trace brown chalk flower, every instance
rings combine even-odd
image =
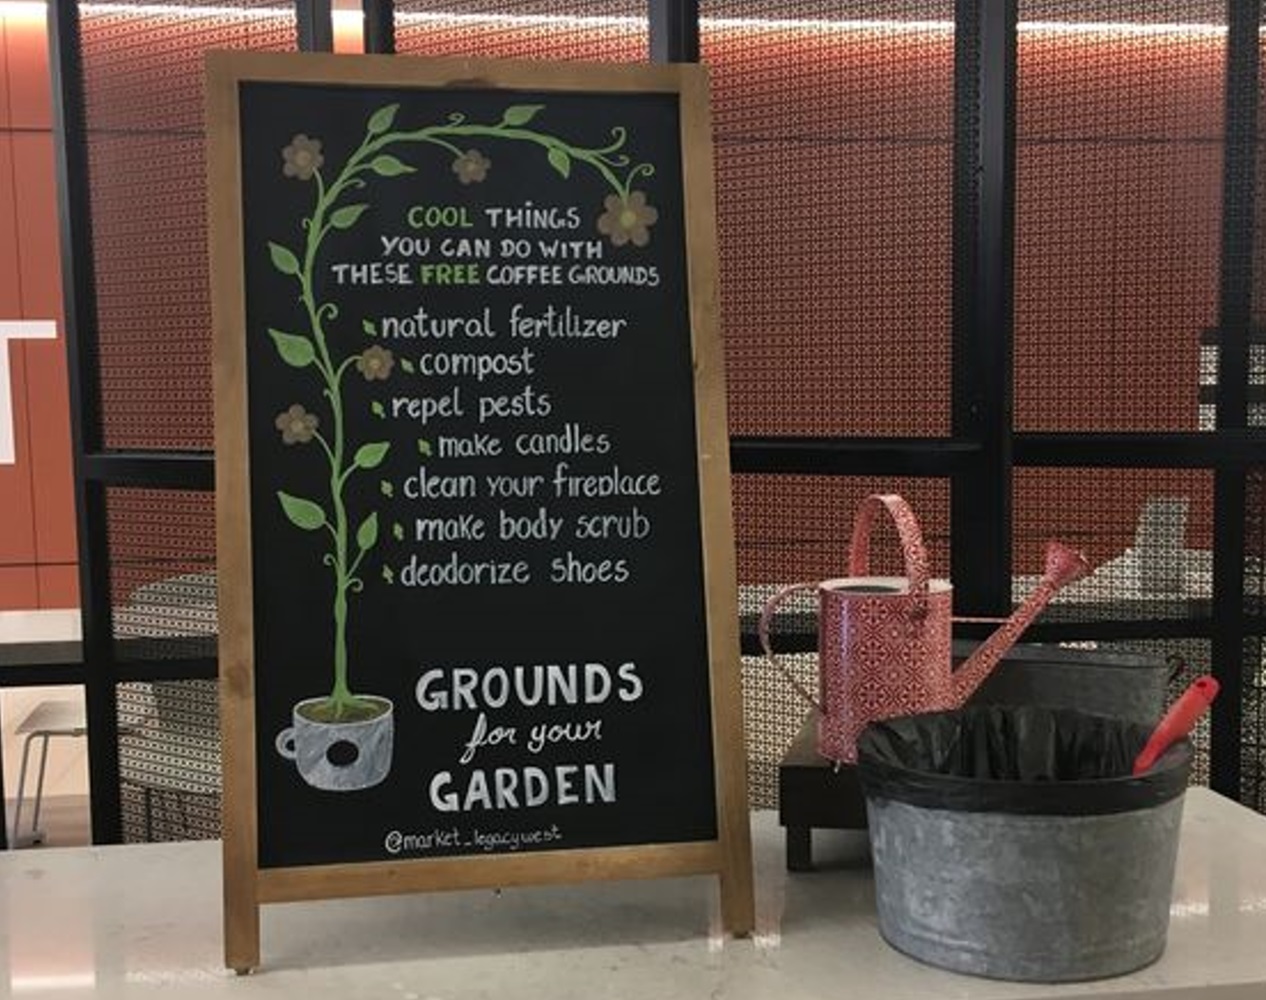
[[[282,435],[284,444],[309,443],[313,438],[319,423],[317,416],[308,412],[299,404],[293,404],[287,410],[276,417],[275,425]]]
[[[389,376],[394,363],[394,358],[390,350],[375,345],[368,348],[356,359],[356,366],[367,381],[378,380],[386,380]]]
[[[604,204],[606,211],[597,219],[597,227],[600,233],[607,235],[615,246],[622,246],[630,242],[639,247],[646,246],[650,238],[649,227],[658,220],[658,210],[647,203],[645,193],[634,190],[626,199],[614,194],[606,197]]]
[[[312,139],[304,134],[296,134],[290,144],[282,150],[284,175],[301,180],[310,180],[314,174],[325,162],[321,150],[321,140]]]
[[[487,173],[491,165],[491,161],[477,150],[471,149],[457,156],[452,163],[452,169],[461,184],[468,184],[480,182],[486,179]]]

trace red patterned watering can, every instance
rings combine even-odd
[[[868,496],[859,509],[854,524],[847,578],[795,584],[781,589],[765,603],[759,626],[760,640],[767,657],[819,712],[818,752],[835,762],[856,762],[856,739],[870,722],[897,716],[953,709],[964,704],[1060,588],[1087,574],[1091,570],[1083,554],[1055,541],[1047,543],[1045,572],[1034,593],[955,671],[951,659],[952,590],[950,581],[929,579],[928,560],[919,523],[904,498],[893,494]],[[774,656],[769,639],[770,622],[777,607],[793,593],[814,589],[818,595],[819,697],[814,697]],[[870,535],[877,515],[886,510],[896,524],[903,551],[906,578],[869,576]]]

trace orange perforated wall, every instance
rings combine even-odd
[[[706,0],[702,51],[713,81],[725,333],[733,433],[754,435],[937,436],[949,433],[953,32],[943,24],[849,29],[740,24],[743,2]],[[1199,336],[1216,319],[1223,42],[1217,35],[1027,32],[1021,38],[1019,73],[1015,381],[1016,425],[1020,431],[1195,430],[1198,418]],[[211,420],[198,61],[189,55],[225,32],[215,20],[97,6],[85,23],[101,338],[102,404],[106,445],[121,448],[210,448]],[[75,550],[65,365],[62,341],[10,343],[17,463],[0,467],[0,608],[65,606],[75,603]],[[0,16],[0,318],[60,318],[46,41],[41,17],[26,13]],[[1213,511],[1207,476],[1164,472],[1101,474],[1078,470],[1076,477],[1033,471],[1016,476],[1017,572],[1032,571],[1038,537],[1049,531],[1084,538],[1102,559],[1122,551],[1147,496],[1184,491],[1192,497],[1187,545],[1206,548]],[[869,481],[750,477],[734,484],[743,580],[785,580],[829,570],[857,495]],[[645,59],[645,27],[619,16],[594,25],[418,16],[397,21],[398,44],[403,53],[627,60]],[[904,484],[920,499],[939,553],[949,532],[946,483]],[[273,47],[286,29],[264,18],[234,44]],[[952,20],[953,3],[927,0],[930,22]],[[357,24],[341,21],[339,49],[358,49]],[[880,12],[880,0],[839,5]]]
[[[206,448],[210,441],[209,322],[201,180],[203,164],[200,135],[202,111],[201,49],[225,37],[221,19],[98,8],[83,17],[91,122],[90,158],[93,181],[101,336],[102,396],[107,447]],[[44,15],[29,5],[0,5],[0,321],[53,319],[57,322],[58,339],[8,341],[15,462],[0,462],[0,611],[69,608],[79,605],[69,398],[63,325],[48,42]],[[187,519],[187,511],[167,494],[141,494],[138,502],[126,491],[108,507],[109,528],[117,560],[112,586],[119,597],[172,571],[170,552],[140,560],[134,551],[141,528],[151,547],[167,536],[144,520],[156,510]],[[292,30],[264,19],[239,26],[255,44]],[[359,24],[336,21],[336,50],[361,51]],[[209,549],[186,550],[178,569],[207,565]],[[166,135],[146,135],[159,121],[168,126]],[[206,545],[213,536],[208,528],[198,536]]]
[[[21,8],[7,10],[0,4],[0,321],[56,320],[56,340],[0,340],[0,350],[7,346],[10,378],[14,463],[0,463],[0,609],[64,608],[77,605],[77,576],[69,402],[62,317],[51,100],[47,39],[42,14]]]

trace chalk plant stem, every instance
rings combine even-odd
[[[300,277],[301,296],[308,318],[317,354],[315,363],[325,382],[324,393],[330,404],[333,428],[333,442],[321,437],[330,465],[330,490],[334,519],[331,529],[334,545],[332,567],[334,574],[333,620],[334,624],[333,662],[333,685],[329,698],[335,719],[341,716],[358,703],[348,685],[347,626],[348,607],[347,596],[355,578],[348,566],[348,517],[342,491],[354,466],[346,466],[346,430],[342,399],[342,379],[353,359],[349,358],[336,368],[330,353],[324,330],[326,306],[317,304],[313,288],[313,273],[317,254],[328,229],[325,217],[338,187],[327,192],[317,170],[319,198],[308,225],[306,245]]]
[[[386,133],[362,148],[367,156],[397,142],[429,142],[460,154],[457,147],[446,141],[444,137],[488,137],[523,141],[541,146],[548,151],[555,150],[572,160],[584,163],[594,168],[622,199],[627,199],[634,179],[654,171],[650,164],[639,164],[621,178],[614,168],[627,165],[627,157],[615,152],[625,141],[623,129],[616,129],[617,139],[607,147],[595,148],[577,147],[551,136],[528,129],[476,124],[448,124],[404,132]]]
[[[581,162],[595,169],[623,200],[627,200],[635,179],[654,173],[652,164],[641,163],[634,166],[621,177],[617,170],[629,166],[628,156],[618,151],[627,140],[624,128],[613,129],[614,140],[605,147],[581,147],[530,129],[497,125],[465,123],[458,115],[450,123],[408,131],[388,132],[378,135],[369,134],[349,159],[340,175],[326,192],[319,171],[315,171],[321,199],[327,209],[347,186],[363,184],[356,175],[373,169],[373,156],[398,143],[426,143],[438,146],[456,155],[461,155],[462,150],[447,139],[475,137],[515,140],[535,144],[568,160]],[[318,228],[314,214],[312,229]]]

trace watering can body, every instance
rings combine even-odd
[[[837,763],[855,763],[857,738],[871,722],[898,716],[954,709],[966,701],[1059,587],[1089,571],[1083,556],[1055,542],[1047,551],[1047,574],[1033,595],[956,672],[952,666],[952,587],[948,580],[929,579],[927,556],[917,519],[902,497],[888,494],[868,497],[858,512],[854,526],[847,577],[784,587],[767,601],[760,621],[760,638],[768,657],[818,711],[818,753]],[[818,605],[818,692],[809,692],[774,656],[768,635],[775,609],[794,593],[815,591]],[[868,576],[871,532],[880,511],[890,514],[901,538],[906,577]]]

